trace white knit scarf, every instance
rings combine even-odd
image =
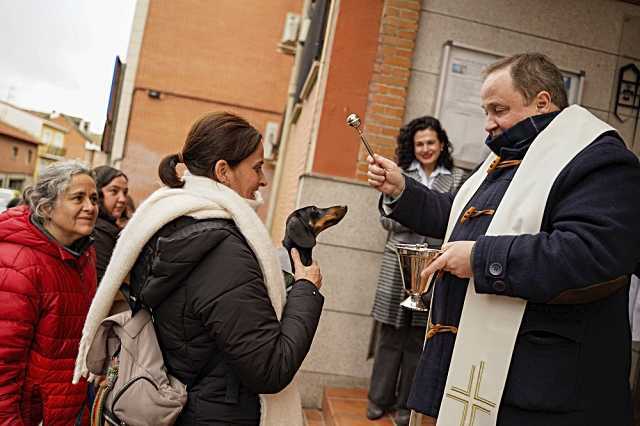
[[[153,235],[166,224],[181,216],[190,216],[198,219],[211,218],[232,219],[243,235],[256,256],[263,274],[268,294],[278,319],[281,318],[286,296],[282,272],[268,232],[254,210],[262,202],[258,195],[258,200],[247,200],[229,188],[210,179],[186,173],[183,177],[185,184],[183,188],[175,189],[164,187],[151,194],[139,207],[119,237],[109,264],[90,307],[84,326],[72,382],[77,383],[81,376],[87,376],[86,356],[90,345],[100,324],[108,315],[115,297],[121,284],[133,266],[141,250]],[[300,426],[303,422],[300,396],[294,381],[279,394],[260,395],[261,403],[261,425],[266,426],[284,425]]]

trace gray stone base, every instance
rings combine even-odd
[[[313,254],[315,260],[319,263],[323,277],[323,285],[320,291],[325,297],[323,312],[311,349],[304,362],[298,375],[298,379],[304,406],[317,408],[321,406],[324,387],[367,387],[372,367],[372,360],[366,360],[373,320],[370,315],[385,241],[386,233],[380,225],[377,204],[380,193],[359,182],[307,175],[301,177],[298,207],[313,205],[324,207],[335,205],[348,205],[349,212],[342,222],[321,234]]]

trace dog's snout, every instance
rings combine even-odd
[[[319,209],[320,214],[318,218],[313,225],[315,235],[317,235],[324,230],[340,222],[346,214],[348,209],[347,206],[334,206],[324,209]]]
[[[344,205],[340,205],[342,206],[336,206],[332,207],[334,208],[344,216],[348,210],[348,206]]]

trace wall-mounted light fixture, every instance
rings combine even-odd
[[[151,98],[156,99],[160,99],[161,97],[161,92],[156,90],[149,89],[148,92],[148,96]]]

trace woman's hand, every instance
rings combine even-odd
[[[320,290],[322,283],[322,277],[320,269],[317,263],[314,260],[310,266],[306,266],[302,264],[299,254],[296,248],[291,249],[291,256],[293,260],[294,265],[294,277],[296,281],[302,279],[308,280],[312,283]]]

